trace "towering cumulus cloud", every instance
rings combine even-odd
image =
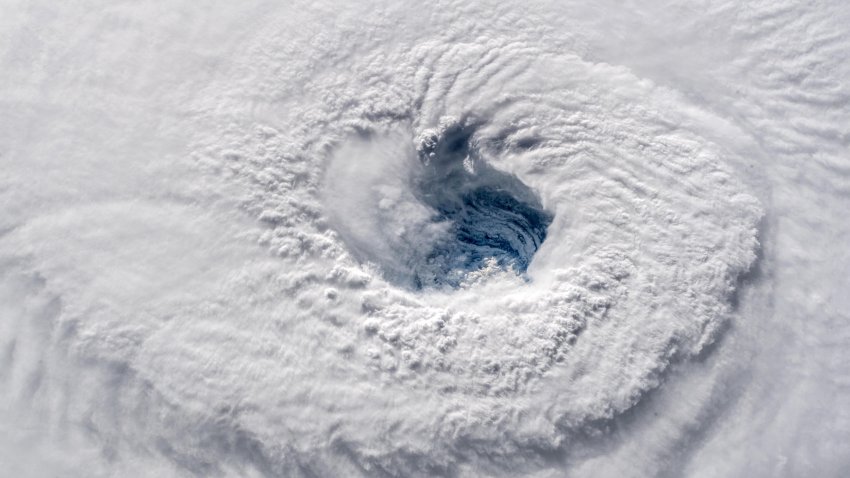
[[[14,476],[636,476],[837,476],[850,465],[842,451],[850,444],[850,415],[839,406],[848,394],[846,299],[834,292],[848,285],[847,225],[839,219],[848,198],[849,9],[841,4],[724,4],[708,1],[691,6],[545,2],[417,5],[395,2],[218,5],[209,11],[192,6],[9,5],[0,26],[4,72],[0,140],[0,311],[0,460]]]

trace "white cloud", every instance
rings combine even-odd
[[[22,475],[429,476],[691,476],[840,475],[850,422],[843,409],[846,347],[847,228],[840,217],[847,202],[847,31],[843,4],[738,6],[704,1],[691,7],[524,3],[442,7],[430,11],[414,5],[243,5],[218,9],[12,5],[0,26],[3,62],[0,197],[0,311],[0,425],[10,431],[0,445],[0,457]],[[451,223],[435,220],[427,194],[464,194],[450,179],[417,191],[424,140],[444,138],[457,123],[469,130],[470,157],[457,159],[470,188],[495,185],[519,203],[539,202],[553,219],[525,274],[487,259],[447,289],[411,287],[408,278],[443,269],[429,251],[481,251],[453,245]],[[496,241],[527,226],[484,208]]]

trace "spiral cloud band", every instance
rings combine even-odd
[[[838,2],[704,2],[685,5],[551,2],[441,2],[427,7],[406,2],[218,3],[210,10],[182,4],[60,5],[10,2],[0,26],[3,53],[0,212],[0,428],[0,460],[14,476],[806,476],[837,476],[850,465],[841,447],[850,446],[850,415],[839,406],[847,397],[847,299],[836,291],[848,284],[848,225],[839,217],[850,192],[848,156],[850,9]]]

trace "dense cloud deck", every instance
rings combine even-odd
[[[850,447],[848,286],[850,87],[850,10],[845,2],[781,0],[769,2],[700,1],[684,7],[662,2],[571,1],[423,2],[222,2],[204,9],[191,2],[102,4],[32,1],[4,6],[0,26],[0,416],[0,462],[4,476],[569,477],[844,476]]]

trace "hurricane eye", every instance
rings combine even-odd
[[[376,266],[387,281],[404,288],[416,290],[457,288],[470,281],[474,275],[476,281],[488,274],[503,271],[528,279],[526,273],[534,255],[545,239],[554,215],[545,210],[538,196],[516,176],[493,167],[480,153],[474,125],[454,124],[423,132],[412,149],[410,131],[378,134],[344,143],[332,155],[323,187],[323,201],[334,228],[356,259]]]
[[[480,157],[473,141],[474,130],[470,127],[453,126],[449,128],[428,147],[420,149],[420,156],[424,169],[414,182],[415,194],[422,203],[434,211],[433,221],[447,223],[449,233],[428,251],[426,260],[416,264],[416,284],[421,287],[434,286],[458,286],[468,273],[493,264],[521,275],[525,273],[534,254],[546,238],[547,229],[553,218],[543,207],[534,192],[515,176],[495,169]]]

